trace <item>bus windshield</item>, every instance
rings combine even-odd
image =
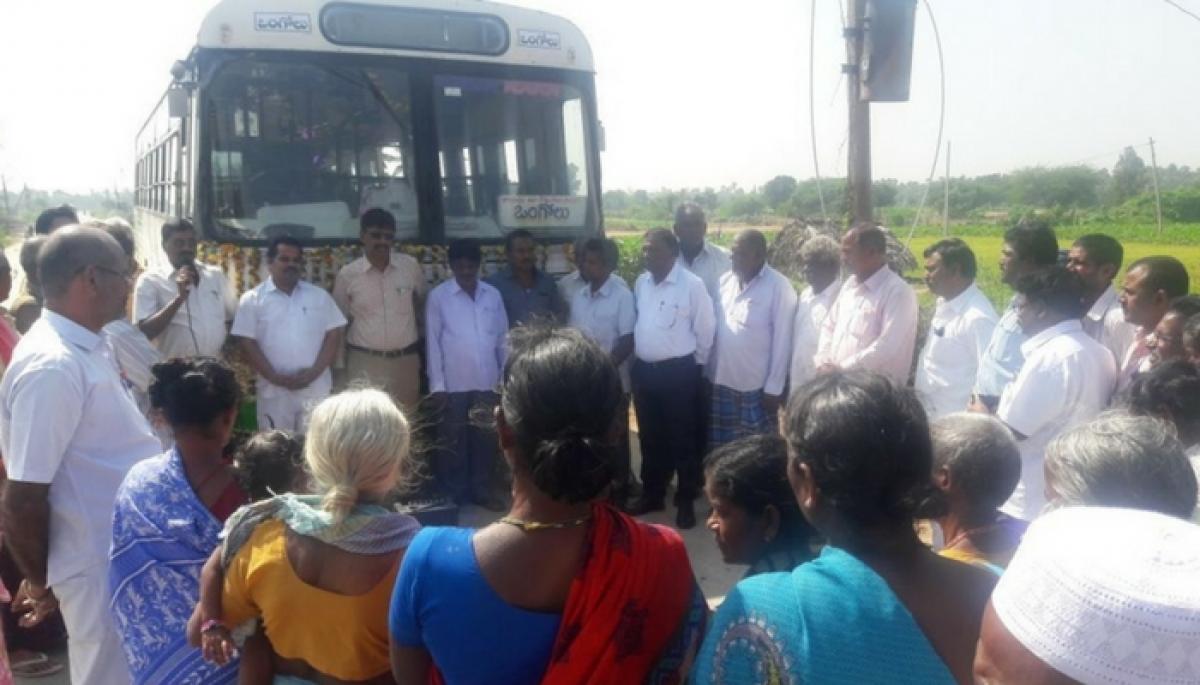
[[[585,110],[581,92],[563,83],[443,75],[434,78],[434,96],[437,121],[442,195],[447,237],[495,238],[522,227],[546,234],[577,233],[588,224],[588,175]]]
[[[302,239],[356,238],[359,231],[357,217],[368,208],[385,207],[396,217],[398,238],[418,237],[419,221],[415,180],[409,80],[404,70],[385,66],[349,67],[243,57],[231,60],[219,69],[207,91],[204,114],[209,133],[207,149],[213,223],[224,238],[260,239],[286,233]]]
[[[439,186],[445,238],[497,239],[521,227],[547,237],[572,238],[590,227],[588,112],[581,89],[553,80],[525,80],[432,73],[432,106],[417,109],[432,112],[438,169],[417,168],[413,129],[413,97],[430,97],[411,87],[410,69],[404,61],[378,60],[362,63],[270,58],[250,54],[233,56],[218,67],[205,90],[203,109],[209,209],[219,239],[260,241],[285,232],[303,240],[357,238],[357,217],[371,207],[387,208],[397,219],[397,238],[424,239],[418,203],[418,184]]]

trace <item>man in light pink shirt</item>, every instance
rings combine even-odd
[[[912,288],[887,266],[885,232],[879,227],[863,224],[853,228],[843,237],[841,246],[843,262],[851,276],[846,282],[822,328],[817,357],[818,371],[858,368],[884,374],[900,385],[907,382],[912,366],[919,314],[918,298]]]

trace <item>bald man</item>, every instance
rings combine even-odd
[[[817,357],[818,368],[824,370],[857,368],[881,373],[900,385],[906,384],[912,365],[919,315],[918,299],[912,288],[887,265],[886,235],[880,227],[861,223],[846,233],[841,245],[843,263],[851,276],[841,291],[822,329]]]
[[[37,269],[44,299],[44,312],[14,350],[12,361],[0,384],[0,443],[10,478],[3,499],[3,516],[21,524],[7,528],[5,542],[25,577],[12,603],[26,626],[38,623],[60,609],[68,630],[71,682],[77,685],[122,685],[130,682],[130,673],[108,609],[107,567],[115,493],[132,465],[161,451],[161,445],[121,379],[102,332],[106,324],[123,315],[131,284],[130,262],[118,242],[96,225],[63,227],[52,234],[38,252]]]

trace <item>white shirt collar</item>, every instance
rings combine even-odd
[[[48,324],[63,338],[69,342],[90,352],[94,350],[102,343],[103,339],[101,335],[93,332],[70,319],[47,308],[44,308],[42,316],[46,319]]]
[[[859,281],[857,276],[853,277],[858,287],[864,287],[868,290],[874,292],[881,288],[885,282],[890,279],[891,269],[886,263],[865,281]]]
[[[1080,320],[1076,319],[1069,319],[1044,330],[1032,337],[1026,340],[1021,346],[1021,351],[1024,357],[1028,358],[1039,348],[1043,346],[1051,340],[1061,335],[1071,333],[1077,331],[1082,331],[1082,326]]]
[[[976,285],[973,281],[969,286],[956,296],[948,301],[943,298],[938,298],[938,304],[945,309],[955,313],[961,313],[967,306],[971,302],[975,299],[975,295],[979,292]]]
[[[667,283],[675,283],[679,281],[679,272],[684,268],[678,260],[664,279],[660,282],[655,282],[653,274],[647,271],[651,285],[659,285]]]
[[[1114,287],[1110,284],[1093,305],[1085,317],[1090,320],[1098,322],[1103,320],[1107,313],[1118,300],[1118,295]]]
[[[291,294],[286,293],[277,287],[273,280],[273,277],[269,276],[263,281],[264,287],[264,294],[269,294],[273,292],[277,292],[285,296],[290,297],[298,294],[300,290],[308,285],[304,279],[299,279]]]
[[[582,290],[588,298],[593,299],[599,297],[605,297],[609,296],[615,287],[616,277],[616,273],[611,273],[599,289],[593,291],[590,282],[582,281],[584,284]]]

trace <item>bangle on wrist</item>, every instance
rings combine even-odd
[[[218,630],[228,631],[227,626],[219,619],[210,619],[203,623],[200,630],[201,634],[209,633]]]

